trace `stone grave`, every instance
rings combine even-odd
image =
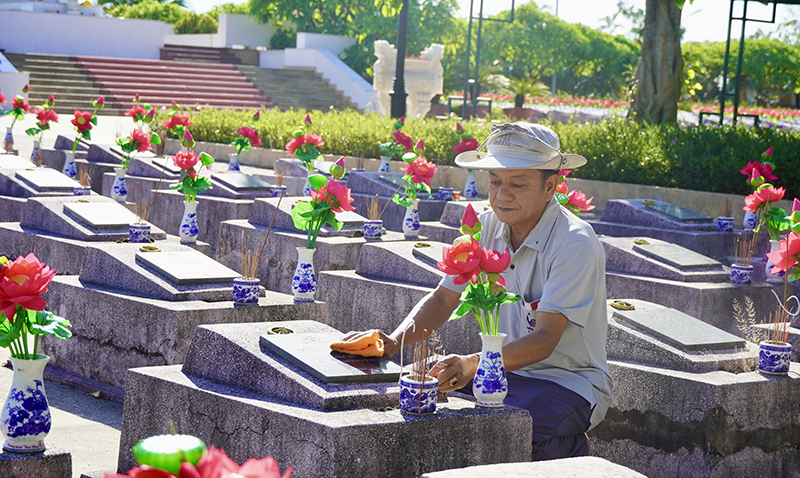
[[[511,463],[484,465],[427,473],[423,474],[421,478],[477,478],[492,477],[515,478],[547,477],[570,478],[648,478],[643,475],[628,468],[594,456],[587,456],[534,462]]]
[[[70,452],[48,446],[43,452],[35,453],[20,453],[0,451],[0,475],[4,478],[70,478],[72,474],[72,457]]]
[[[103,144],[94,142],[88,146],[85,158],[89,164],[89,172],[91,176],[91,189],[99,194],[103,194],[104,178],[107,173],[114,174],[114,168],[119,167],[124,156],[116,144]]]
[[[675,243],[711,258],[728,262],[734,251],[734,232],[718,232],[713,218],[679,206],[660,201],[643,199],[608,200],[599,220],[588,219],[597,234],[618,237],[650,237]],[[768,236],[760,233],[759,242],[753,257],[758,258],[764,255],[768,247]]]
[[[79,275],[58,275],[51,283],[46,298],[49,310],[71,321],[73,336],[70,340],[43,340],[43,353],[50,354],[53,373],[63,381],[95,384],[113,399],[121,398],[126,370],[133,367],[182,363],[195,327],[200,324],[257,322],[279,318],[283,320],[307,319],[325,321],[325,304],[320,303],[295,306],[291,296],[262,289],[258,305],[240,306],[232,302],[232,280],[240,274],[214,261],[204,254],[177,243],[156,242],[157,251],[148,251],[148,245],[126,243],[94,245],[85,248]]]
[[[361,249],[355,270],[327,270],[317,274],[320,285],[318,297],[328,304],[328,325],[342,331],[379,329],[391,334],[423,296],[433,291],[444,275],[434,264],[441,259],[444,243],[399,241],[395,242],[365,244]],[[446,352],[462,354],[480,352],[479,327],[472,313],[460,319],[446,322],[439,330]]]
[[[30,198],[25,202],[21,222],[8,222],[0,223],[0,252],[13,258],[33,252],[42,261],[61,274],[77,274],[80,270],[84,249],[93,243],[122,241],[128,239],[128,223],[138,220],[136,216],[123,206],[108,198],[100,196],[63,196],[53,197]],[[167,235],[157,227],[151,226],[151,238],[159,242],[167,239]]]
[[[12,154],[2,153],[0,156],[0,169],[10,169],[14,170],[25,169],[30,169],[34,167],[34,164],[28,159],[23,158],[17,155]]]
[[[326,383],[264,345],[273,330],[289,328],[295,335],[318,334],[339,336],[340,332],[328,326],[310,321],[247,323],[197,327],[183,366],[137,368],[128,372],[118,468],[127,471],[134,463],[130,447],[144,437],[168,432],[170,419],[185,433],[196,435],[209,445],[224,449],[233,460],[241,463],[252,457],[273,456],[282,470],[292,465],[296,476],[330,478],[382,474],[399,478],[417,477],[426,472],[490,463],[530,461],[532,424],[528,411],[508,406],[500,409],[480,409],[468,400],[451,397],[430,416],[406,416],[398,410],[399,388],[396,382],[364,382],[365,378],[385,379],[380,374],[364,377],[363,371],[341,364],[330,354],[317,353],[314,360],[336,368],[344,367],[354,374],[342,382]]]
[[[274,173],[283,172],[283,183],[287,188],[287,194],[291,196],[302,196],[308,174],[306,166],[301,160],[294,158],[280,158],[275,161],[273,168]],[[267,180],[268,178],[261,178]]]
[[[754,280],[751,285],[739,286],[730,283],[730,268],[715,260],[681,246],[649,237],[599,237],[606,253],[606,298],[628,297],[655,302],[668,307],[672,307],[728,332],[738,334],[737,324],[732,315],[732,305],[735,299],[744,304],[745,297],[752,299],[757,310],[765,315],[774,309],[775,301],[770,291],[774,287],[765,281]]]
[[[783,378],[771,377],[755,372],[759,347],[675,310],[641,300],[623,299],[636,309],[627,311],[608,307],[609,326],[608,343],[609,371],[614,381],[614,391],[611,406],[604,421],[589,433],[592,454],[633,469],[651,478],[683,476],[787,476],[784,470],[799,470],[800,455],[795,437],[800,426],[800,417],[793,411],[800,396],[800,381],[794,376]],[[800,365],[792,362],[790,369],[800,373]]]
[[[31,164],[28,169],[0,169],[0,195],[24,198],[47,196],[61,196],[74,194],[73,188],[81,185],[55,169],[46,168],[36,168]]]
[[[351,196],[355,199],[353,204],[358,210],[366,211],[367,200],[373,199],[377,193],[380,198],[380,208],[382,211],[388,200],[388,206],[381,217],[385,228],[394,231],[402,231],[402,223],[406,209],[394,203],[390,200],[400,184],[402,175],[398,173],[351,172],[347,181],[347,185],[351,190]],[[419,214],[421,223],[425,221],[438,221],[441,217],[447,201],[441,201],[433,199],[427,199],[425,192],[420,192]],[[399,189],[398,194],[403,194],[403,188]],[[430,197],[436,197],[435,191]]]
[[[241,267],[243,230],[247,231],[248,242],[251,249],[260,249],[274,215],[275,220],[258,267],[257,275],[264,286],[268,289],[291,294],[291,284],[298,259],[297,247],[306,247],[307,233],[295,228],[290,214],[296,202],[308,198],[284,197],[280,202],[280,208],[275,212],[280,198],[261,198],[254,201],[249,220],[226,220],[221,223],[218,245],[216,252],[218,261],[238,271]],[[363,239],[362,228],[364,218],[353,211],[335,214],[344,225],[340,232],[326,225],[321,231],[316,243],[314,262],[316,272],[327,270],[346,270],[355,269],[360,249],[367,241]],[[390,231],[385,231],[382,241],[397,241],[404,240],[403,234]]]
[[[437,221],[420,222],[420,234],[432,241],[442,242],[450,244],[457,238],[462,235],[459,229],[461,225],[461,220],[468,204],[471,204],[478,215],[490,208],[488,200],[459,200],[455,201],[448,201],[445,206],[441,218]]]
[[[13,184],[5,187],[12,190],[5,192],[0,192],[0,222],[19,222],[26,201],[25,197],[13,195],[19,190]],[[33,168],[33,164],[28,160],[13,154],[6,154],[4,153],[0,155],[0,170],[7,170],[7,172]]]

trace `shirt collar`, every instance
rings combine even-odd
[[[522,243],[521,247],[528,247],[537,251],[542,252],[552,230],[561,207],[554,196],[548,204],[537,224]],[[503,240],[509,248],[511,248],[510,237],[510,228],[506,223],[501,223],[495,238]]]

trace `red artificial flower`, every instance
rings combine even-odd
[[[424,151],[424,143],[423,138],[420,138],[414,147],[415,150]]]
[[[769,147],[768,149],[764,151],[764,153],[765,155],[771,157],[773,154],[774,147]]]
[[[800,211],[800,199],[799,201],[796,197],[793,202],[792,214],[793,213],[797,211]]]
[[[307,134],[303,135],[303,139],[306,145],[307,144],[313,145],[318,148],[326,144],[321,140],[321,136],[317,134],[311,134]]]
[[[437,267],[446,274],[455,276],[454,283],[458,285],[465,284],[476,279],[480,273],[481,253],[481,248],[478,242],[473,238],[468,241],[459,241],[449,246],[443,247],[443,260],[437,263]]]
[[[20,96],[15,96],[12,101],[12,108],[16,109],[20,108],[26,113],[30,112],[30,106],[28,102],[24,98]]]
[[[560,169],[558,173],[560,177],[566,178],[571,172],[571,170],[568,170]]]
[[[6,98],[0,91],[0,105],[2,105],[6,104]]]
[[[511,253],[507,250],[503,253],[487,248],[483,248],[481,252],[480,267],[486,274],[498,274],[505,271],[509,267],[511,259]]]
[[[565,179],[558,184],[556,192],[559,193],[566,194],[570,193],[569,192],[568,186]]]
[[[456,154],[460,154],[466,151],[472,151],[477,149],[479,145],[475,138],[469,137],[471,138],[463,138],[461,142],[453,147]]]
[[[411,163],[405,163],[401,170],[404,174],[411,175],[413,183],[424,183],[430,187],[431,185],[431,180],[438,169],[435,164],[427,161],[424,157],[418,157]]]
[[[474,209],[471,204],[468,204],[462,216],[461,223],[471,228],[472,228],[480,221]]]
[[[413,141],[411,137],[405,134],[398,130],[393,133],[395,140],[395,144],[403,146],[406,152],[412,151],[413,147]]]
[[[83,112],[76,110],[74,112],[74,118],[71,122],[78,130],[79,132],[83,133],[84,131],[91,130],[93,126],[91,121],[93,114],[90,112]]]
[[[586,199],[586,195],[582,192],[578,190],[574,190],[569,192],[568,197],[569,199],[565,206],[572,206],[584,211],[589,211],[595,208],[595,206],[590,204],[593,198]]]
[[[767,187],[756,191],[752,194],[745,197],[745,205],[744,210],[755,213],[759,207],[766,203],[780,200],[784,197],[785,191],[783,187],[777,188]]]
[[[459,123],[457,121],[457,123],[456,127],[457,131],[461,131],[463,130],[463,126]]]
[[[16,305],[29,310],[40,311],[44,310],[46,303],[41,296],[48,291],[49,284],[56,273],[38,260],[34,254],[31,253],[24,257],[20,256],[15,260],[0,267],[0,312],[4,312],[8,320],[12,322],[16,309]]]
[[[752,177],[753,171],[757,171],[758,175],[764,177],[765,181],[771,183],[779,178],[773,174],[773,167],[768,164],[763,164],[760,162],[756,161],[754,162],[748,162],[744,168],[740,170],[740,173],[748,177],[748,178]]]
[[[279,467],[272,457],[268,457],[260,460],[252,459],[245,462],[236,472],[236,476],[239,476],[243,478],[290,478],[292,471],[291,467],[288,468],[285,473],[281,476]]]
[[[146,115],[147,111],[144,107],[138,105],[134,105],[128,110],[124,114],[124,115],[135,119],[142,116]]]
[[[169,130],[175,129],[176,127],[181,126],[187,127],[195,124],[189,120],[189,114],[176,114],[166,119],[162,124],[163,127]]]
[[[774,265],[771,272],[777,274],[782,271],[787,271],[797,264],[798,255],[800,255],[800,235],[791,231],[785,239],[779,242],[778,250],[766,254],[768,258]],[[787,261],[787,243],[788,245],[788,264]]]
[[[506,291],[506,283],[503,277],[499,276],[497,281],[490,284],[489,290],[492,295],[496,295]]]
[[[331,203],[331,210],[336,213],[351,211],[355,209],[351,204],[354,200],[351,196],[351,192],[349,188],[333,179],[331,179],[318,191],[311,190],[311,195],[314,200],[326,201]]]
[[[36,109],[32,111],[35,113],[40,126],[43,127],[47,126],[50,121],[57,123],[58,121],[58,114],[52,109]]]
[[[257,147],[263,145],[259,137],[257,129],[246,127],[248,126],[243,126],[238,130],[236,132],[237,134],[246,138],[247,138],[253,147]]]
[[[134,129],[131,134],[131,138],[137,145],[137,152],[143,152],[149,150],[151,146],[151,138],[149,134],[140,129]]]
[[[100,96],[96,101],[97,106],[104,106],[104,96]]]
[[[342,179],[345,174],[345,165],[344,156],[341,156],[330,168],[329,173],[336,179]]]
[[[199,155],[193,151],[186,151],[182,150],[177,152],[173,158],[174,164],[179,168],[187,171],[187,173],[192,179],[196,179],[197,173],[194,169],[199,160]]]
[[[304,120],[304,123],[308,125],[312,125],[312,122],[309,114],[308,113]]]
[[[299,136],[297,137],[293,137],[285,146],[285,148],[290,154],[295,152],[295,150],[305,145],[305,142],[303,136]]]

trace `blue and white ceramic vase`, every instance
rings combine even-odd
[[[33,144],[33,148],[32,153],[30,158],[31,162],[37,165],[38,167],[41,163],[41,158],[42,154],[40,148],[40,142],[38,141],[34,141]]]
[[[8,126],[4,139],[4,150],[9,153],[13,152],[14,141],[13,134],[13,128]]]
[[[478,406],[490,408],[498,408],[503,406],[503,402],[508,392],[508,384],[502,354],[503,344],[506,334],[491,335],[481,334],[482,348],[479,365],[473,383],[473,394],[476,398]]]
[[[228,171],[240,171],[240,166],[238,158],[238,155],[234,153],[229,153],[228,156],[229,156]]]
[[[315,174],[313,170],[309,170],[307,173],[307,179],[304,185],[303,192],[303,196],[307,196],[309,197],[311,196],[311,192],[313,189],[308,180],[308,179],[311,175]]]
[[[787,343],[779,343],[768,341],[762,341],[759,345],[759,353],[758,370],[763,373],[774,375],[787,375],[789,370],[791,353],[791,344]]]
[[[405,213],[402,226],[402,230],[406,238],[409,239],[417,238],[419,235],[420,225],[418,207],[419,199],[414,199],[411,206],[407,207]]]
[[[717,228],[719,232],[728,232],[733,231],[734,218],[732,217],[721,216],[716,218],[716,222]]]
[[[10,452],[33,453],[45,450],[44,440],[51,427],[51,416],[44,388],[43,373],[45,366],[49,360],[49,356],[39,354],[37,359],[29,360],[10,357],[9,360],[13,366],[14,372],[10,391],[0,416],[0,428],[5,438],[3,449]]]
[[[467,199],[474,199],[478,197],[478,192],[476,180],[475,173],[474,171],[467,171],[467,179],[464,188],[462,192],[461,197]]]
[[[402,412],[414,414],[430,414],[435,412],[436,408],[438,384],[438,379],[426,375],[424,382],[412,379],[410,375],[403,375],[400,380],[400,396],[399,405]]]
[[[377,220],[365,220],[363,223],[363,235],[365,239],[370,240],[378,240],[382,237],[383,221],[379,219]]]
[[[749,211],[745,211],[743,223],[743,229],[747,231],[753,231],[756,226],[758,222],[758,215],[755,213]]]
[[[87,186],[79,186],[73,188],[73,192],[74,196],[86,196],[91,195],[91,187]]]
[[[315,294],[317,290],[317,284],[313,260],[315,249],[309,249],[302,247],[297,247],[298,257],[298,261],[292,282],[292,290],[295,302],[313,302]]]
[[[192,244],[196,243],[199,232],[196,209],[199,202],[195,201],[190,202],[184,201],[184,213],[180,224],[179,235],[183,244]]]
[[[785,272],[781,271],[776,274],[772,273],[772,268],[775,264],[767,258],[767,262],[765,268],[765,275],[767,282],[778,284],[784,283],[784,276]],[[779,241],[770,240],[770,252],[774,252],[778,250],[779,246]]]
[[[112,185],[111,194],[112,199],[124,204],[127,200],[126,173],[126,169],[120,168],[114,168],[115,174],[114,180]]]
[[[63,174],[73,179],[77,178],[77,173],[75,161],[75,152],[71,151],[64,151],[65,159],[64,165],[62,171]]]
[[[381,163],[378,172],[381,173],[387,173],[391,172],[390,166],[390,162],[391,158],[392,157],[382,156],[379,158],[381,159]]]
[[[752,265],[731,264],[731,283],[735,285],[747,285],[751,284],[754,269]]]
[[[256,278],[247,278],[241,277],[233,279],[233,302],[241,304],[251,304],[258,303],[260,290],[260,279]]]
[[[282,186],[271,186],[270,189],[270,197],[275,197],[286,196],[286,186],[280,185]]]
[[[129,241],[132,243],[150,243],[150,235],[151,229],[150,224],[144,223],[130,223],[129,226]]]
[[[454,199],[453,194],[453,188],[447,187],[441,187],[439,188],[438,189],[438,200],[443,201],[451,201]]]

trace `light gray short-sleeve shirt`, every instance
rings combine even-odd
[[[507,334],[506,343],[517,339],[535,330],[535,310],[562,313],[569,320],[558,344],[548,358],[512,372],[527,377],[549,380],[577,393],[587,400],[593,408],[590,429],[602,420],[610,404],[612,381],[608,372],[605,347],[607,332],[605,285],[605,253],[591,226],[561,206],[554,198],[550,201],[538,223],[517,251],[512,252],[511,265],[503,275],[508,291],[522,295],[523,301],[502,306],[499,318],[499,331]],[[480,246],[502,251],[511,248],[509,227],[497,219],[491,209],[480,216],[483,229]],[[457,292],[462,293],[466,285],[454,285],[452,277],[446,276],[439,285]]]

